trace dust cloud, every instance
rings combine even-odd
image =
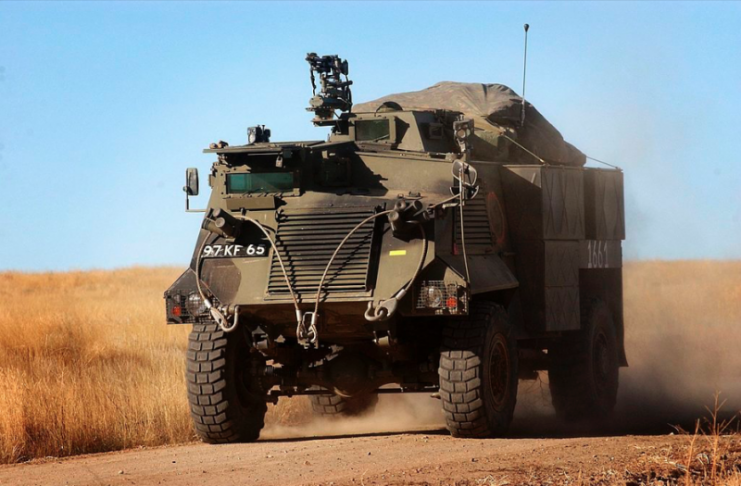
[[[288,424],[280,423],[269,424],[261,436],[262,439],[276,439],[355,435],[384,433],[431,432],[442,430],[445,426],[440,401],[427,394],[390,394],[380,395],[378,404],[373,412],[356,417],[339,418],[330,418],[312,417],[307,397],[292,398],[300,403],[295,404]]]
[[[625,267],[625,302],[626,346],[630,367],[621,371],[621,385],[616,419],[621,420],[628,426],[633,424],[686,423],[708,415],[706,407],[712,407],[715,391],[719,392],[725,414],[730,415],[741,411],[741,261],[657,261],[630,264]]]
[[[624,270],[625,343],[629,366],[620,370],[620,386],[616,410],[609,422],[598,427],[593,424],[563,424],[557,420],[551,406],[546,373],[536,382],[521,382],[517,409],[512,429],[513,434],[561,436],[607,434],[669,433],[675,431],[675,425],[690,430],[696,420],[709,417],[708,409],[713,407],[715,393],[720,392],[722,418],[727,419],[741,412],[741,261],[647,261],[626,263]]]
[[[565,424],[557,419],[551,406],[546,373],[542,373],[537,381],[520,381],[517,408],[510,433],[511,437],[556,437],[614,434],[669,433],[677,426],[691,429],[696,419],[709,416],[706,407],[712,407],[716,390],[720,393],[725,418],[741,412],[741,262],[705,261],[652,261],[625,264],[624,289],[626,344],[629,366],[620,371],[620,389],[616,411],[608,423],[597,426],[593,424]],[[313,418],[307,398],[294,398],[288,403],[281,403],[273,412],[262,438],[269,439],[384,433],[415,432],[432,433],[445,430],[440,401],[425,394],[382,395],[375,412],[361,417],[333,420]]]

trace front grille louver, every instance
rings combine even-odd
[[[280,214],[276,238],[276,245],[280,252],[293,288],[301,298],[313,298],[316,292],[322,275],[332,255],[345,236],[357,225],[365,219],[374,214],[375,210],[357,209],[329,212],[295,211],[291,212],[285,211]],[[370,266],[375,220],[366,223],[351,236],[337,255],[326,277],[323,288],[327,293],[348,292],[365,292],[368,288],[368,275]],[[267,292],[274,296],[288,295],[289,291],[277,257],[273,253]]]
[[[486,199],[480,196],[466,202],[463,210],[464,214],[464,224],[466,247],[474,250],[486,250],[492,248],[492,236],[487,209]],[[454,241],[459,248],[462,244],[460,232],[460,227],[459,210],[457,207],[454,214]]]

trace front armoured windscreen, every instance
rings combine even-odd
[[[390,135],[390,129],[389,120],[384,118],[385,119],[371,120],[359,120],[355,122],[356,138],[357,141],[380,141],[389,139]]]
[[[294,175],[290,172],[282,172],[278,173],[243,173],[227,174],[226,182],[227,184],[227,193],[232,194],[271,193],[288,192],[294,190]]]

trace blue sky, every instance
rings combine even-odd
[[[324,138],[325,131],[313,127],[304,108],[311,96],[305,52],[337,53],[349,60],[356,102],[395,92],[420,89],[442,80],[503,83],[521,89],[522,24],[530,23],[527,97],[571,142],[588,154],[625,168],[628,227],[625,255],[630,258],[741,258],[741,3],[638,3],[616,2],[574,3],[352,3],[40,2],[1,2],[0,7],[0,231],[0,269],[55,270],[165,264],[187,265],[201,216],[185,214],[182,188],[186,166],[198,166],[203,173],[214,159],[200,150],[219,138],[234,144],[245,143],[247,126],[261,123],[271,127],[274,140]]]

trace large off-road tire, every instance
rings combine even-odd
[[[584,419],[603,419],[609,416],[616,404],[619,379],[619,363],[617,337],[613,317],[607,305],[602,300],[592,300],[582,304],[582,330],[549,349],[550,364],[549,371],[549,383],[553,405],[558,415],[569,421]]]
[[[455,437],[480,438],[500,436],[506,432],[511,422],[516,402],[518,381],[518,359],[517,346],[507,314],[502,307],[489,302],[473,301],[468,319],[452,320],[444,327],[439,369],[440,385],[440,396],[445,414],[448,431]]]
[[[374,393],[369,393],[348,398],[333,394],[310,395],[310,399],[314,415],[329,417],[350,416],[357,416],[372,412],[378,402],[378,394]]]
[[[206,443],[227,443],[255,441],[264,425],[264,419],[267,409],[265,394],[256,378],[251,376],[252,362],[250,355],[250,346],[244,334],[239,329],[231,333],[225,333],[215,324],[195,324],[190,334],[187,355],[187,383],[191,414],[197,434]]]

